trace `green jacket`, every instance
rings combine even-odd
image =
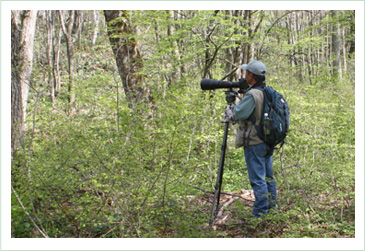
[[[258,136],[255,126],[257,126],[260,124],[263,110],[264,100],[264,96],[262,91],[257,89],[250,89],[245,95],[241,102],[233,107],[233,112],[236,118],[239,120],[237,133],[236,136],[236,148],[244,146],[256,145],[263,142]],[[251,113],[256,119],[255,125],[249,118]]]

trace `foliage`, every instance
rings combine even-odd
[[[221,121],[226,103],[223,91],[202,91],[198,85],[206,65],[202,53],[216,50],[215,44],[222,45],[212,66],[211,76],[218,79],[228,71],[223,59],[228,51],[241,45],[235,43],[247,39],[246,29],[236,24],[237,17],[211,11],[181,12],[182,19],[172,18],[164,11],[136,11],[131,13],[132,23],[145,31],[136,37],[144,53],[144,73],[148,76],[144,83],[154,100],[142,100],[129,107],[116,69],[111,49],[105,36],[94,47],[86,41],[74,52],[78,67],[75,79],[75,104],[69,105],[64,91],[52,107],[47,88],[42,80],[46,72],[39,64],[34,73],[34,89],[30,96],[26,142],[12,158],[12,184],[28,212],[36,219],[36,223],[51,237],[92,237],[109,238],[132,237],[300,237],[354,237],[355,201],[355,111],[353,59],[348,58],[348,73],[344,73],[343,80],[332,78],[328,66],[320,64],[318,74],[312,75],[301,66],[292,66],[284,58],[278,60],[277,55],[301,48],[319,48],[321,40],[319,36],[309,37],[305,30],[296,44],[273,44],[274,33],[282,34],[286,31],[281,25],[271,30],[273,36],[266,36],[261,58],[272,71],[266,81],[285,96],[290,106],[291,130],[284,148],[274,154],[274,166],[279,192],[279,207],[276,213],[239,228],[233,224],[235,220],[248,216],[252,209],[237,201],[231,209],[232,222],[223,229],[212,231],[205,228],[208,221],[210,205],[198,203],[190,198],[202,198],[202,190],[213,191],[218,168],[223,132]],[[229,192],[250,188],[242,149],[234,149],[235,127],[231,126],[230,130],[223,185],[223,190]],[[12,201],[12,237],[40,237],[13,194]],[[207,42],[202,35],[211,32],[204,29],[215,25],[213,43]],[[166,31],[168,25],[174,25],[176,31],[169,37]],[[180,53],[174,54],[172,41],[176,41]],[[44,55],[38,40],[38,55]],[[303,78],[296,77],[299,70],[303,73]],[[177,77],[173,73],[184,67]],[[255,18],[261,18],[262,13],[255,13]],[[265,36],[266,29],[259,36]]]

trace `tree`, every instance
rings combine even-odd
[[[130,23],[127,11],[117,10],[104,10],[105,18],[108,29],[108,36],[113,50],[119,74],[121,78],[128,102],[130,107],[136,102],[142,98],[144,90],[140,85],[142,81],[142,77],[139,72],[143,65],[141,54],[134,36],[133,38],[134,32]]]
[[[54,63],[53,51],[54,41],[54,14],[52,10],[48,10],[46,11],[45,11],[47,23],[47,50],[48,68],[49,66],[48,73],[49,77],[48,79],[48,83],[50,87],[50,94],[52,102],[53,107],[54,106],[55,98],[55,94],[56,78],[52,76],[52,71],[49,69],[53,69]]]
[[[61,26],[66,38],[67,51],[68,59],[69,82],[68,84],[69,98],[69,102],[70,104],[74,103],[75,99],[75,95],[73,90],[74,86],[74,61],[73,42],[72,33],[75,20],[75,11],[71,9],[67,23],[67,27],[66,29],[65,23],[63,17],[62,11],[59,11],[59,14]]]
[[[332,55],[331,53],[332,59],[333,75],[337,77],[341,78],[340,51],[341,44],[340,43],[340,26],[337,20],[338,12],[337,10],[332,10],[331,13],[333,21],[332,28]]]
[[[168,17],[168,19],[172,22],[168,24],[167,31],[167,35],[170,37],[174,36],[175,29],[174,24],[174,12],[173,10],[169,10],[167,11]],[[172,57],[173,61],[181,62],[180,61],[180,54],[177,41],[175,40],[177,39],[173,39],[172,42]],[[172,71],[170,82],[170,84],[175,82],[180,75],[180,68],[178,67],[174,67]]]
[[[58,35],[56,35],[56,29],[55,22],[58,15],[57,16],[57,11],[53,10],[49,11],[48,19],[49,25],[47,22],[47,32],[49,39],[48,38],[48,43],[52,43],[53,44],[48,44],[48,46],[52,47],[48,49],[52,55],[48,55],[53,58],[48,61],[53,64],[48,67],[52,68],[53,78],[53,86],[51,86],[51,98],[53,102],[54,98],[54,97],[58,97],[60,93],[61,85],[60,59],[61,54],[60,56],[61,41],[63,34],[62,28],[58,26]]]
[[[20,11],[12,10],[11,17],[11,40],[12,44],[11,48],[12,57],[11,62],[12,66],[11,77],[11,118],[12,130],[11,135],[12,143],[11,147],[12,153],[18,148],[20,143],[22,142],[23,132],[25,126],[24,121],[25,123],[28,96],[30,84],[30,77],[32,72],[33,62],[33,51],[35,27],[37,14],[37,11],[32,10]]]
[[[93,34],[92,45],[95,45],[96,43],[99,31],[99,12],[98,10],[94,10],[93,13],[92,17],[93,19]]]

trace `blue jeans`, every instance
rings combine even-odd
[[[273,160],[272,153],[268,153],[267,147],[265,143],[261,143],[261,144],[245,147],[244,148],[245,157],[250,181],[254,194],[255,198],[254,209],[252,214],[257,217],[263,214],[267,214],[268,210],[276,206],[276,198],[277,194],[276,187],[276,183],[273,176],[273,171],[272,164]]]

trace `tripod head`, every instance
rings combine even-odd
[[[241,97],[236,93],[238,92],[233,91],[231,87],[229,90],[225,91],[227,104],[225,110],[225,112],[221,121],[223,123],[229,123],[236,124],[237,122],[237,120],[234,115],[232,111],[232,107],[234,104],[237,96],[241,101]]]
[[[234,103],[237,97],[238,98],[241,100],[241,97],[238,95],[239,94],[231,89],[233,88],[228,89],[230,90],[225,91],[227,104],[234,104]]]

